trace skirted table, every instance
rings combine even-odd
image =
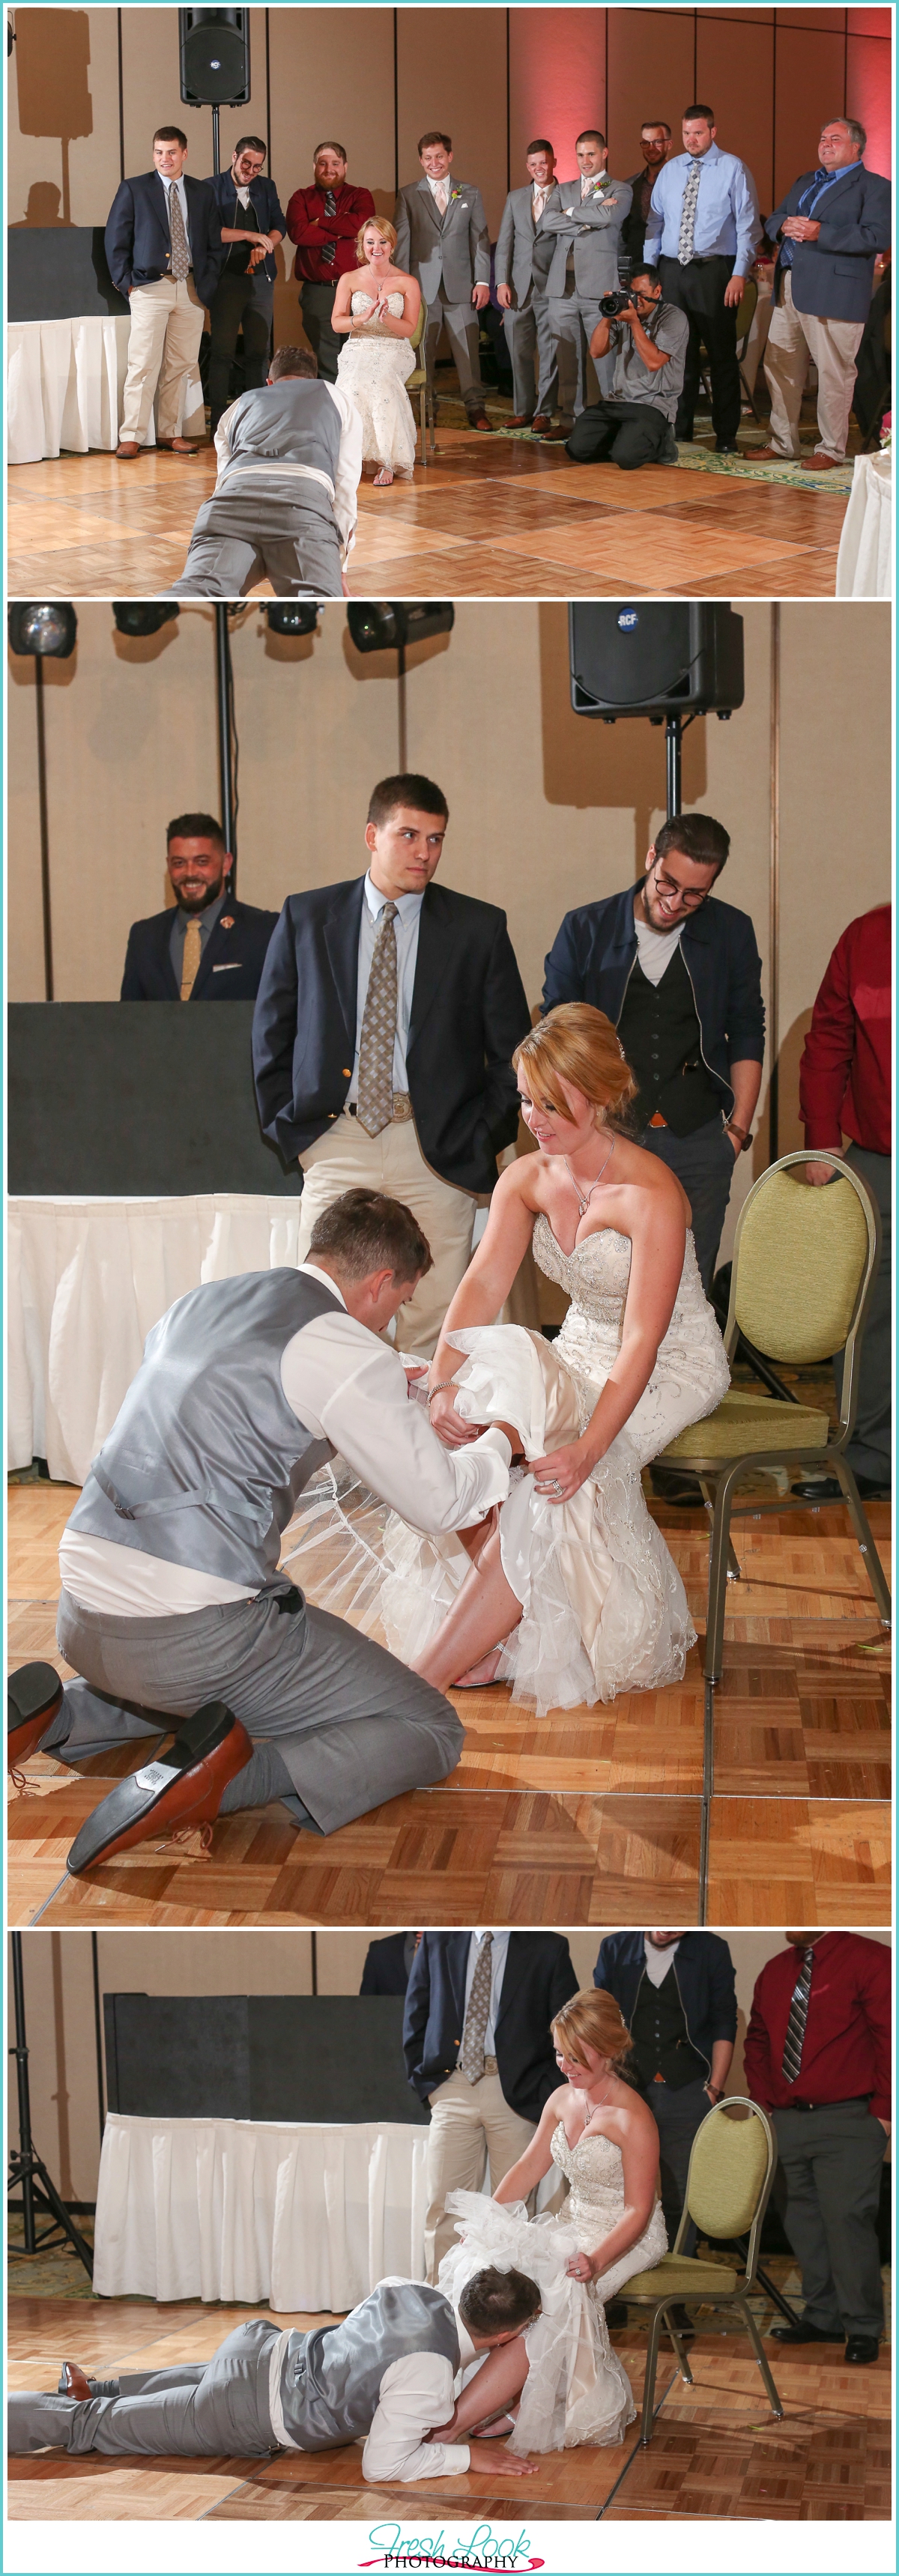
[[[7,330],[7,456],[10,466],[58,457],[63,450],[76,453],[117,448],[131,318],[127,313],[8,323]],[[205,437],[205,416],[202,386],[196,370],[186,386],[178,423],[178,434]],[[154,417],[151,412],[146,444],[155,445]]]
[[[105,2126],[96,2205],[94,2291],[104,2297],[139,2295],[163,2302],[190,2299],[229,2303],[266,2303],[277,2313],[348,2310],[388,2275],[424,2279],[427,2129],[414,2124],[278,2124],[239,2120],[146,2118],[110,2113]]]
[[[855,458],[853,482],[840,539],[836,577],[836,596],[843,598],[892,598],[893,588],[892,543],[893,514],[892,497],[892,454],[891,449]]]

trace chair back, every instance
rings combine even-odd
[[[844,1349],[841,1431],[847,1437],[854,1423],[857,1394],[859,1340],[879,1266],[881,1235],[879,1212],[863,1181],[840,1156],[809,1148],[783,1157],[761,1176],[747,1196],[737,1224],[724,1346],[732,1357],[739,1330],[769,1359],[807,1367]],[[791,1178],[791,1167],[814,1161],[826,1162],[841,1178],[821,1188]]]
[[[695,2135],[690,2160],[685,2203],[674,2250],[676,2254],[691,2220],[703,2235],[721,2239],[749,2237],[746,2271],[747,2282],[754,2278],[761,2224],[776,2165],[776,2146],[766,2113],[745,2097],[729,2097],[711,2109]],[[731,2116],[737,2109],[751,2116],[740,2119]]]
[[[427,325],[428,309],[425,299],[422,295],[418,319],[409,343],[412,351],[418,351],[422,343]]]
[[[749,274],[744,282],[742,295],[736,318],[737,350],[738,364],[744,357],[758,300],[759,288],[757,279]]]

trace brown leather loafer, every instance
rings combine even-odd
[[[484,410],[470,417],[469,426],[484,432],[492,432],[493,426]]]
[[[224,1788],[249,1763],[254,1748],[243,1726],[222,1700],[206,1704],[185,1721],[168,1752],[118,1783],[82,1827],[67,1857],[67,1871],[74,1876],[155,1833],[170,1834],[177,1828],[211,1822],[217,1817]]]
[[[548,428],[543,434],[544,439],[556,443],[565,442],[571,435],[571,427],[559,423],[557,426]]]
[[[133,461],[141,456],[142,450],[138,443],[131,441],[123,441],[118,444],[115,452],[117,457],[122,460]]]
[[[62,1701],[63,1685],[55,1669],[45,1662],[33,1662],[21,1668],[10,1676],[8,1683],[7,1769],[15,1769],[35,1750],[42,1736],[58,1713]]]
[[[85,2374],[75,2362],[63,2361],[58,2392],[82,2402],[88,2401],[93,2393]]]
[[[848,458],[838,459],[825,455],[812,454],[802,457],[800,461],[804,470],[815,472],[826,472],[844,469],[849,462]]]
[[[785,453],[777,450],[772,445],[760,448],[751,448],[746,450],[746,460],[753,463],[760,462],[774,462],[785,465],[802,461],[798,459],[794,459]]]
[[[157,439],[157,448],[164,452],[169,452],[180,457],[195,457],[198,452],[198,445],[179,436],[171,439]]]
[[[530,424],[534,435],[546,435],[551,427],[551,415],[536,414]]]
[[[533,416],[525,415],[511,415],[505,424],[506,429],[512,430],[523,428],[529,428],[533,426]]]

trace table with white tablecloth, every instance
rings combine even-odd
[[[280,2124],[243,2120],[134,2117],[110,2113],[105,2126],[96,2205],[94,2291],[104,2297],[139,2295],[163,2302],[188,2299],[268,2305],[276,2312],[348,2310],[388,2275],[424,2279],[427,2128],[410,2123]]]
[[[58,457],[62,451],[114,450],[117,444],[130,329],[129,313],[9,323],[7,327],[7,461],[13,466]],[[184,390],[177,431],[192,437],[205,436],[204,400],[199,374],[195,369]],[[146,444],[155,445],[155,423],[151,413]]]
[[[893,593],[893,547],[892,454],[891,449],[855,458],[852,488],[842,529],[837,561],[836,596],[843,598],[891,598]]]

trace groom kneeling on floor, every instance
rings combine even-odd
[[[282,2331],[267,2317],[247,2321],[229,2335],[210,2361],[102,2381],[87,2378],[75,2363],[63,2363],[59,2391],[13,2395],[9,2401],[9,2447],[14,2456],[59,2446],[72,2453],[263,2457],[277,2447],[310,2453],[342,2447],[365,2437],[361,2475],[371,2484],[465,2474],[469,2469],[495,2476],[533,2474],[536,2465],[497,2442],[455,2443],[428,2440],[430,2428],[449,2419],[455,2397],[492,2350],[516,2341],[542,2312],[537,2284],[517,2270],[485,2267],[467,2281],[456,2306],[438,2290],[418,2282],[388,2278],[342,2321],[332,2326]]]
[[[77,1675],[49,1725],[39,1679],[60,1691],[52,1667],[28,1666],[10,1684],[12,1759],[36,1748],[72,1763],[185,1721],[171,1750],[117,1785],[79,1832],[67,1864],[73,1873],[152,1834],[280,1800],[295,1824],[325,1835],[404,1791],[443,1779],[459,1759],[464,1730],[443,1694],[341,1619],[310,1605],[279,1564],[281,1536],[310,1477],[338,1452],[367,1485],[422,1532],[456,1531],[480,1520],[509,1493],[510,1442],[497,1425],[461,1449],[437,1441],[398,1356],[380,1336],[432,1264],[429,1246],[411,1211],[383,1194],[359,1187],[345,1193],[318,1217],[303,1264],[208,1283],[180,1298],[148,1335],[143,1360],[61,1538],[57,1644]]]

